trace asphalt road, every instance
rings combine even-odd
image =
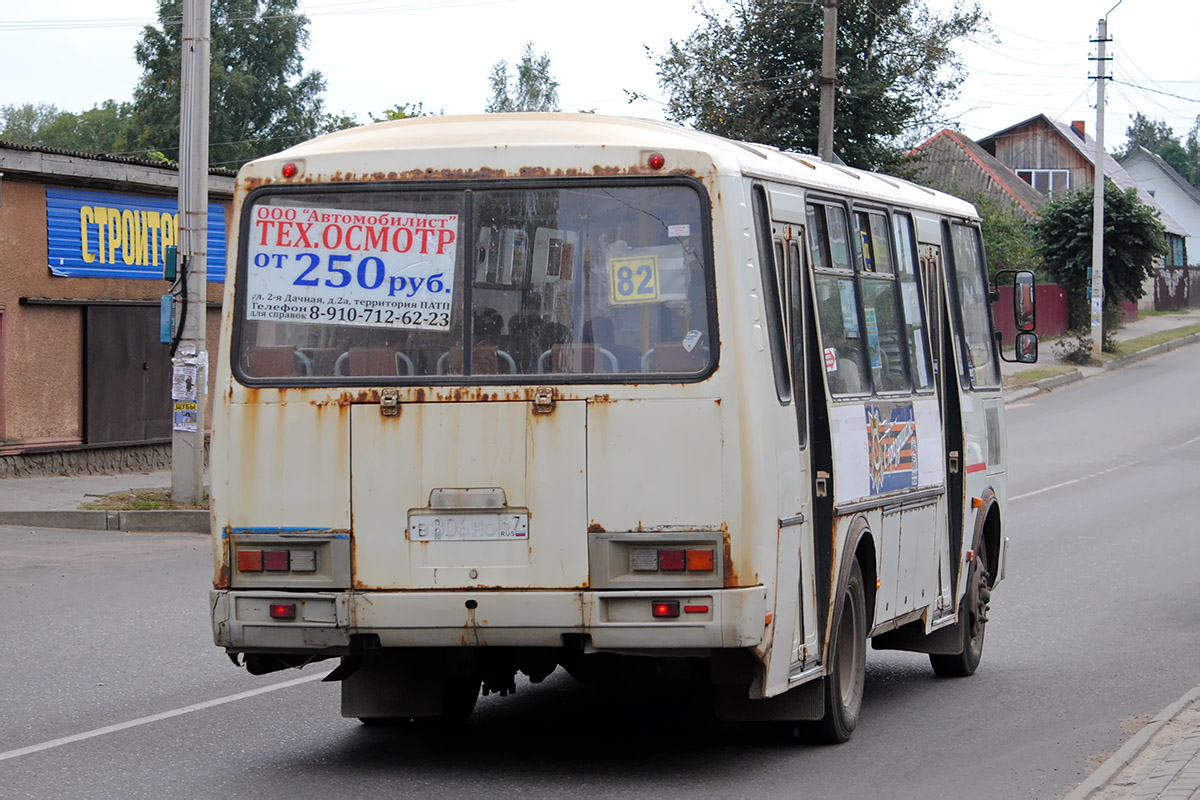
[[[206,604],[210,551],[204,536],[0,530],[0,676],[0,797],[256,797],[403,796],[932,798],[970,796],[1051,798],[1065,793],[1146,719],[1200,682],[1199,531],[1190,511],[1200,462],[1200,349],[1194,346],[1009,408],[1012,505],[1006,531],[1013,541],[1008,579],[995,594],[983,664],[973,679],[936,680],[922,655],[870,652],[865,706],[855,738],[841,747],[754,744],[665,689],[630,697],[596,693],[559,672],[540,685],[521,684],[515,698],[484,698],[467,728],[449,737],[431,737],[409,727],[378,729],[339,718],[337,685],[315,681],[329,666],[255,678],[233,667],[211,643]]]

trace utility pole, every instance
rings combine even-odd
[[[172,445],[172,499],[181,502],[200,502],[203,498],[205,449],[204,434],[208,372],[206,341],[209,87],[211,0],[183,0],[180,130],[178,255],[182,271],[180,311],[182,329],[173,352],[172,396],[174,405]]]
[[[836,66],[837,13],[839,0],[825,0],[824,5],[822,61],[820,80],[820,98],[818,148],[818,154],[823,161],[833,163],[834,102],[835,98]]]
[[[1096,59],[1097,65],[1096,143],[1094,161],[1093,242],[1091,280],[1088,293],[1091,316],[1092,354],[1098,357],[1102,350],[1103,338],[1104,282],[1104,236],[1105,162],[1104,138],[1105,122],[1106,43],[1110,40],[1107,34],[1107,16],[1098,20],[1098,34],[1095,40],[1098,46]],[[1124,0],[1119,0],[1108,13],[1113,11]]]

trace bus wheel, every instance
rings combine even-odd
[[[855,559],[833,624],[829,650],[831,662],[829,674],[824,679],[824,716],[813,728],[812,733],[817,740],[829,743],[841,743],[848,740],[856,727],[864,692],[866,649],[866,611],[865,594],[861,569]]]
[[[986,628],[990,590],[988,586],[989,575],[985,549],[979,545],[975,550],[967,575],[966,591],[960,612],[958,625],[962,642],[962,651],[957,654],[930,654],[930,661],[935,674],[941,677],[966,677],[974,674],[981,660]]]

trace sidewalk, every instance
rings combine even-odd
[[[67,476],[0,480],[0,525],[106,530],[209,533],[208,511],[79,511],[79,506],[96,496],[132,489],[159,488],[171,486],[170,471],[98,476]],[[1200,800],[1200,686],[1164,710],[1067,795],[1067,800],[1114,800],[1118,798],[1178,798]],[[1005,391],[1005,401],[1010,403],[1158,355],[1174,348],[1200,341],[1200,334],[1193,334],[1113,359],[1101,367],[1074,367]],[[1200,308],[1185,313],[1148,316],[1128,324],[1114,335],[1121,342],[1200,323]],[[1064,366],[1056,359],[1051,342],[1042,342],[1037,365],[1001,364],[1006,387],[1035,370]]]
[[[1114,369],[1161,354],[1173,349],[1200,341],[1200,334],[1193,334],[1134,352],[1126,352],[1101,366],[1076,366],[1063,363],[1056,355],[1053,341],[1039,341],[1039,361],[1035,364],[1020,364],[1001,362],[1001,372],[1005,387],[1005,401],[1010,403]],[[1127,323],[1112,335],[1119,344],[1149,336],[1200,324],[1200,307],[1179,313],[1158,314]],[[1027,385],[1021,385],[1023,376],[1048,372],[1047,368],[1062,368],[1064,373],[1035,380]]]
[[[209,512],[202,510],[157,510],[133,511],[80,510],[80,506],[103,495],[134,489],[157,489],[171,486],[171,474],[168,470],[148,473],[126,473],[110,475],[88,475],[0,479],[0,525],[98,530],[119,530],[133,532],[209,532]]]

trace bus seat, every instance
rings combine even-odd
[[[386,376],[411,375],[415,372],[412,360],[405,353],[388,348],[352,348],[338,359],[336,374],[358,376]]]
[[[643,372],[697,372],[703,369],[708,361],[708,347],[694,348],[689,352],[680,342],[660,342],[642,355],[641,366]]]
[[[475,345],[472,350],[472,374],[502,374],[499,366],[502,362],[507,368],[507,374],[516,374],[516,364],[511,355],[495,346],[485,345]],[[461,346],[455,346],[440,356],[437,362],[436,370],[438,375],[455,374],[462,374],[463,354]]]
[[[302,348],[298,351],[310,359],[312,367],[311,375],[332,375],[337,374],[337,364],[344,352],[341,348]]]
[[[257,377],[276,377],[298,375],[312,375],[312,361],[307,355],[290,345],[283,346],[248,346],[247,351],[247,372]]]
[[[603,371],[616,373],[620,371],[617,359],[611,351],[594,344],[571,344],[556,344],[541,354],[538,363],[538,373],[558,373],[579,374]],[[597,355],[602,357],[602,362],[608,369],[599,368]]]

